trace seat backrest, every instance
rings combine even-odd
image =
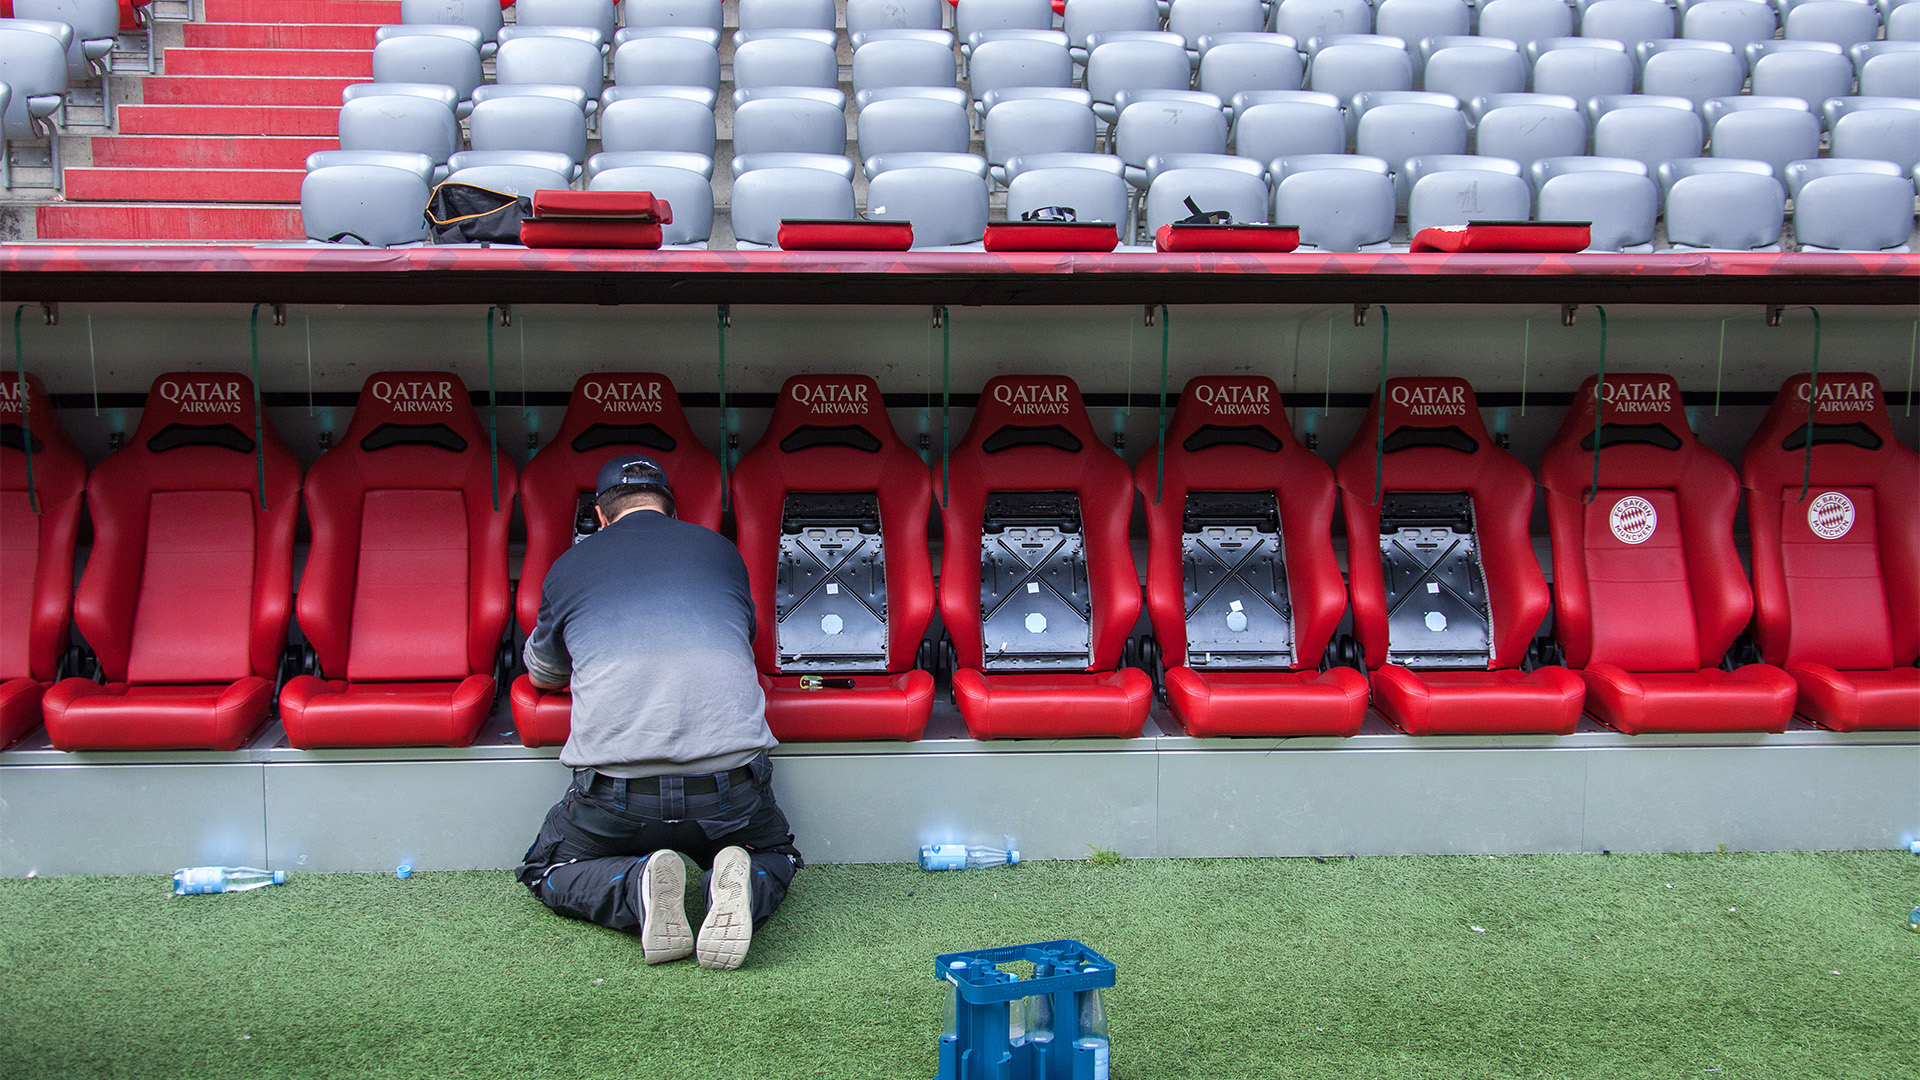
[[[1121,39],[1101,42],[1089,53],[1084,84],[1098,102],[1113,103],[1117,93],[1124,90],[1151,88],[1164,89],[1185,89],[1190,85],[1191,67],[1184,48],[1171,42],[1156,40]]]
[[[1695,438],[1684,413],[1678,384],[1667,374],[1608,374],[1601,392],[1596,378],[1585,379],[1543,458],[1540,475],[1547,494],[1556,594],[1555,634],[1572,668],[1607,662],[1633,672],[1692,671],[1717,664],[1751,615],[1752,593],[1734,545],[1733,524],[1740,487],[1733,468]],[[1595,485],[1596,413],[1599,421],[1598,481]]]
[[[1134,491],[1132,476],[1120,456],[1104,446],[1089,421],[1077,385],[1065,376],[995,376],[983,389],[964,438],[932,472],[937,495],[944,484],[942,517],[944,541],[939,607],[960,666],[989,670],[1114,670],[1140,610],[1141,594],[1128,536]],[[1058,548],[1081,545],[1083,576],[1026,580],[1034,560],[1056,549],[1028,553],[1019,537],[1056,534]],[[996,573],[983,583],[984,539],[993,539]],[[991,514],[997,525],[990,537],[982,526]],[[1078,533],[1069,532],[1068,516],[1078,518]],[[1060,648],[1026,643],[1058,640]],[[985,647],[989,624],[994,641]]]
[[[1134,466],[1135,483],[1145,500],[1148,533],[1147,608],[1168,666],[1186,663],[1203,648],[1220,651],[1222,666],[1268,668],[1311,667],[1317,664],[1346,609],[1346,590],[1330,539],[1336,499],[1331,469],[1295,440],[1286,419],[1279,390],[1271,380],[1260,376],[1201,376],[1187,382],[1165,436],[1164,455],[1151,447]],[[1251,651],[1235,643],[1242,634],[1262,640]],[[1276,582],[1270,568],[1283,559],[1284,575]],[[1201,635],[1189,641],[1190,620]]]
[[[895,29],[914,29],[939,30],[943,26],[945,5],[943,0],[848,0],[845,17],[847,34],[851,35],[871,31]]]
[[[1588,134],[1585,117],[1579,110],[1540,105],[1523,105],[1490,110],[1482,117],[1476,128],[1476,152],[1482,155],[1508,158],[1519,162],[1525,170],[1540,158],[1581,155],[1587,146]]]
[[[504,150],[518,151],[535,150],[563,153],[576,166],[585,161],[587,146],[587,127],[585,114],[573,103],[563,98],[531,95],[496,98],[477,103],[469,119],[469,141],[473,151]]]
[[[713,111],[697,102],[673,97],[624,98],[607,105],[602,111],[599,122],[602,149],[606,152],[658,151],[699,153],[712,158],[716,145],[717,129]]]
[[[1294,173],[1283,178],[1275,185],[1273,223],[1299,225],[1302,244],[1326,251],[1357,251],[1361,247],[1388,241],[1395,221],[1396,204],[1394,180],[1386,174],[1354,169],[1327,168]]]
[[[1276,35],[1258,35],[1266,40],[1232,41],[1213,45],[1202,56],[1197,74],[1196,88],[1214,94],[1229,102],[1236,93],[1261,90],[1298,91],[1304,82],[1304,61],[1294,47]]]
[[[1871,4],[1833,0],[1821,0],[1815,3],[1800,4],[1787,11],[1782,31],[1787,39],[1829,42],[1845,47],[1877,38],[1880,31],[1880,15]]]
[[[692,38],[673,36],[635,37],[615,49],[613,71],[616,84],[624,86],[647,85],[678,85],[701,86],[717,91],[720,83],[720,66],[718,50],[707,42]]]
[[[1740,471],[1747,491],[1756,614],[1753,633],[1768,663],[1813,662],[1848,671],[1909,665],[1920,655],[1920,516],[1920,456],[1895,438],[1878,378],[1866,372],[1820,373],[1817,382],[1804,372],[1788,379],[1745,450]],[[1812,451],[1809,463],[1807,431],[1812,420]]]
[[[1630,51],[1643,41],[1675,37],[1676,19],[1673,9],[1660,0],[1601,0],[1586,6],[1580,20],[1580,32],[1582,36],[1620,41]]]
[[[327,677],[363,681],[453,680],[491,671],[509,614],[507,567],[508,527],[518,480],[513,460],[501,451],[490,456],[489,441],[459,376],[439,371],[389,371],[372,374],[363,385],[351,421],[338,443],[309,470],[304,492],[313,538],[296,605],[300,623]]]
[[[1909,173],[1920,161],[1920,109],[1887,109],[1875,108],[1846,113],[1833,123],[1830,153],[1831,157],[1891,161]]]
[[[1532,195],[1529,185],[1517,175],[1481,170],[1454,169],[1428,173],[1414,182],[1408,200],[1409,234],[1431,227],[1463,226],[1474,221],[1526,221],[1530,215]]]
[[[1515,41],[1524,48],[1530,41],[1573,35],[1573,8],[1561,0],[1492,0],[1480,6],[1478,32],[1483,36],[1504,38]]]
[[[1003,165],[1011,158],[1026,154],[1064,152],[1093,153],[1096,145],[1096,119],[1090,107],[1076,102],[1035,98],[1004,101],[989,109],[983,122],[985,155],[991,165]]]
[[[1162,225],[1181,220],[1192,214],[1186,203],[1190,199],[1204,211],[1226,210],[1234,223],[1265,223],[1269,217],[1269,189],[1261,176],[1230,169],[1214,167],[1176,167],[1157,172],[1150,181],[1144,209],[1144,218],[1148,232],[1153,233]],[[1206,155],[1173,155],[1176,162],[1183,158],[1202,158]]]
[[[333,242],[354,239],[373,247],[426,240],[427,228],[421,212],[431,191],[425,178],[409,169],[370,164],[363,165],[347,164],[314,169],[301,179],[301,215],[304,233],[310,239]]]
[[[1698,173],[1681,177],[1668,189],[1666,216],[1669,241],[1675,244],[1701,248],[1741,251],[1765,247],[1779,242],[1783,224],[1785,189],[1775,177],[1740,173]]]
[[[1802,245],[1861,251],[1878,251],[1907,245],[1914,225],[1914,182],[1904,176],[1861,174],[1835,174],[1807,181],[1795,199],[1793,215],[1795,239]]]
[[[622,0],[621,4],[624,24],[628,27],[669,26],[707,27],[717,30],[724,25],[722,0]]]
[[[377,42],[372,53],[372,73],[375,83],[420,83],[445,85],[452,88],[457,101],[467,101],[483,80],[479,50],[455,38],[423,35],[394,37]]]
[[[1299,42],[1305,42],[1311,37],[1337,33],[1360,34],[1371,32],[1375,13],[1369,0],[1281,0],[1269,9],[1269,29],[1292,36]]]
[[[857,122],[859,157],[863,160],[882,154],[913,152],[965,153],[970,143],[970,126],[965,108],[950,101],[931,99],[901,98],[874,102],[860,111]]]
[[[1073,209],[1079,222],[1110,222],[1117,226],[1125,221],[1130,189],[1125,180],[1115,172],[1070,166],[1037,168],[1021,172],[1010,179],[1007,190],[1007,220],[1017,222],[1027,212],[1047,207],[1061,206]]]
[[[1355,43],[1330,45],[1316,53],[1310,62],[1306,84],[1310,89],[1334,94],[1344,102],[1362,90],[1409,90],[1412,85],[1412,62],[1405,50],[1382,44]]]
[[[1776,95],[1798,97],[1815,107],[1832,97],[1846,96],[1852,90],[1854,70],[1850,61],[1841,54],[1813,51],[1775,52],[1763,57],[1752,67],[1752,92],[1757,95]],[[1909,56],[1905,62],[1910,66],[1920,66],[1920,60]]]
[[[981,241],[989,218],[989,190],[985,174],[957,168],[907,166],[878,172],[868,184],[867,211],[869,219],[913,222],[913,248],[944,247]],[[880,161],[876,158],[874,172],[880,170]]]
[[[426,153],[435,165],[445,164],[450,155],[461,148],[459,124],[453,109],[442,101],[413,95],[390,94],[357,97],[342,106],[339,118],[340,147],[344,150],[390,150]]]
[[[880,40],[869,42],[856,51],[852,65],[852,85],[854,90],[898,86],[955,86],[956,70],[951,46],[925,40],[906,39],[902,40]]]
[[[838,62],[833,47],[814,40],[799,38],[761,38],[739,44],[735,53],[733,79],[736,88],[767,86],[801,86],[831,88],[838,86]]]
[[[667,201],[672,210],[673,221],[662,225],[662,244],[685,244],[706,242],[711,236],[714,207],[714,200],[710,178],[696,170],[665,165],[653,166],[625,166],[609,168],[597,174],[589,184],[589,190],[646,191]]]
[[[1583,103],[1596,96],[1631,93],[1636,69],[1632,57],[1626,52],[1595,48],[1562,48],[1541,54],[1533,69],[1533,85],[1536,92],[1568,95]]]
[[[754,170],[737,176],[732,187],[731,216],[736,239],[767,246],[775,245],[781,219],[851,220],[856,216],[851,177],[818,169],[781,167]]]
[[[525,84],[546,84],[579,87],[590,102],[598,100],[604,85],[604,60],[600,49],[591,42],[577,38],[554,36],[531,36],[503,42],[496,56],[496,81],[502,85]]]
[[[1522,92],[1526,86],[1528,71],[1525,59],[1517,49],[1483,45],[1456,45],[1435,51],[1426,62],[1424,70],[1424,85],[1427,90],[1451,94],[1463,100],[1491,93]]]
[[[747,567],[759,623],[754,642],[756,662],[766,674],[840,671],[900,672],[912,667],[935,604],[927,532],[933,485],[919,457],[894,431],[877,381],[865,375],[796,375],[786,379],[764,436],[733,473],[732,488],[739,547]]]
[[[1341,154],[1348,140],[1345,121],[1339,108],[1311,102],[1274,102],[1253,105],[1236,112],[1233,124],[1234,152],[1268,166],[1274,159],[1304,155]]]
[[[1130,166],[1143,169],[1148,158],[1157,154],[1180,153],[1225,154],[1228,126],[1223,112],[1202,102],[1147,100],[1133,104],[1121,113],[1114,129],[1113,143],[1116,153]]]
[[[73,561],[87,472],[84,460],[57,420],[50,395],[38,377],[27,373],[24,388],[16,371],[0,372],[0,560],[8,570],[0,576],[0,681],[23,677],[50,682],[67,644],[73,585]]]
[[[1471,627],[1476,621],[1458,606],[1480,606],[1492,624],[1473,667],[1517,668],[1549,608],[1549,594],[1527,531],[1533,507],[1533,476],[1522,462],[1494,444],[1483,423],[1473,389],[1464,380],[1450,377],[1407,377],[1388,380],[1384,399],[1376,393],[1355,437],[1335,464],[1349,544],[1348,570],[1356,634],[1371,670],[1388,662],[1390,646],[1395,655],[1420,651],[1423,626],[1434,634]],[[1484,581],[1475,582],[1470,573],[1413,589],[1386,577],[1380,555],[1383,513],[1397,526],[1401,518],[1419,519],[1424,504],[1437,504],[1435,496],[1420,493],[1465,494],[1471,532],[1448,527],[1438,548],[1426,550],[1433,537],[1419,541],[1424,563],[1440,566],[1460,536],[1472,536]],[[1419,612],[1403,638],[1388,639],[1403,628],[1390,602],[1390,588],[1401,600],[1402,613]],[[1429,607],[1445,608],[1456,604],[1453,618],[1434,619]]]
[[[1643,173],[1592,170],[1551,176],[1541,184],[1538,194],[1538,219],[1544,221],[1591,220],[1590,251],[1621,251],[1624,247],[1650,244],[1654,238],[1658,209],[1658,186]]]
[[[735,109],[732,130],[733,147],[736,154],[787,153],[844,154],[847,142],[844,109],[828,102],[804,97],[767,97],[746,101]]]
[[[721,472],[719,460],[691,431],[671,380],[657,373],[598,373],[585,374],[575,383],[562,423],[550,442],[531,458],[522,475],[521,494],[527,541],[516,598],[516,611],[521,630],[531,632],[537,619],[544,576],[554,560],[592,530],[580,531],[577,523],[583,512],[590,523],[599,468],[616,454],[645,453],[665,471],[673,491],[676,517],[718,531],[721,523]]]
[[[1594,125],[1593,150],[1596,156],[1618,157],[1641,161],[1651,172],[1667,161],[1700,157],[1705,145],[1705,126],[1699,114],[1691,109],[1656,107],[1617,108],[1600,116]]]
[[[1737,95],[1741,90],[1746,74],[1744,61],[1721,43],[1711,42],[1729,50],[1683,48],[1660,51],[1649,56],[1642,67],[1641,92],[1647,95],[1685,97],[1699,107],[1707,98]],[[1728,0],[1740,6],[1752,6],[1752,0]],[[1641,47],[1645,49],[1661,43],[1649,42]]]
[[[450,24],[471,26],[483,33],[483,41],[494,41],[503,24],[502,6],[490,0],[401,0],[400,11],[402,24]]]
[[[1681,17],[1681,36],[1685,38],[1726,42],[1739,50],[1749,43],[1774,38],[1776,30],[1776,15],[1770,4],[1756,4],[1749,0],[1706,0],[1688,7]]]
[[[614,33],[615,15],[614,5],[603,0],[518,0],[514,7],[517,26],[583,26],[600,30],[605,38],[610,39]]]
[[[257,412],[253,383],[240,373],[169,372],[154,381],[136,431],[126,445],[96,467],[88,482],[88,500],[96,543],[75,599],[75,623],[95,650],[108,681],[169,684],[231,682],[247,676],[275,677],[291,606],[293,531],[299,511],[300,469],[291,452]]]
[[[975,33],[1003,29],[1023,29],[1046,30],[1053,26],[1053,12],[1049,0],[978,0],[970,5],[963,4],[956,7],[956,36],[964,43]]]

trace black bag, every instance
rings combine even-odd
[[[485,242],[519,244],[522,219],[531,216],[532,206],[531,199],[464,183],[442,182],[434,187],[425,214],[434,243]]]

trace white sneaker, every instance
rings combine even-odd
[[[680,855],[672,850],[661,850],[646,859],[640,886],[643,912],[640,940],[645,964],[652,965],[685,958],[694,950],[693,936],[685,915],[684,898],[686,871]]]
[[[702,967],[717,970],[736,970],[744,961],[752,936],[751,884],[752,866],[748,852],[734,845],[721,850],[714,859],[710,884],[708,910],[699,932],[697,947],[698,962]]]

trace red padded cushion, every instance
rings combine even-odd
[[[291,744],[300,749],[339,747],[416,746],[470,746],[493,703],[496,687],[491,675],[473,675],[457,682],[349,683],[302,675],[288,680],[280,698],[281,716]]]
[[[1380,471],[1381,493],[1397,491],[1462,491],[1471,495],[1495,638],[1491,668],[1517,668],[1548,611],[1551,599],[1528,533],[1535,489],[1531,472],[1516,457],[1496,447],[1485,428],[1471,387],[1462,379],[1447,377],[1413,377],[1388,380],[1385,404],[1376,396],[1336,466],[1350,551],[1348,570],[1356,636],[1364,649],[1368,668],[1379,669],[1387,660],[1388,630],[1385,584],[1379,555],[1380,505],[1375,500],[1378,427],[1384,406],[1386,437],[1405,430],[1457,428],[1477,445],[1471,453],[1438,446],[1413,446],[1387,454]]]
[[[1920,507],[1920,456],[1895,438],[1878,379],[1865,372],[1822,374],[1814,392],[1805,373],[1788,378],[1744,452],[1741,477],[1748,490],[1753,582],[1756,604],[1755,637],[1767,662],[1790,666],[1809,665],[1847,670],[1910,666],[1920,653]],[[1841,425],[1879,440],[1878,448],[1817,439],[1811,455],[1810,483],[1801,497],[1809,466],[1804,441],[1810,397],[1816,425]]]
[[[1514,669],[1491,671],[1416,671],[1397,665],[1384,665],[1374,675],[1374,704],[1384,717],[1409,735],[1542,733],[1570,734],[1579,723],[1585,692],[1580,676],[1562,667],[1549,666],[1527,673]]]
[[[1187,650],[1182,556],[1183,512],[1188,491],[1273,491],[1279,510],[1297,658],[1301,666],[1316,667],[1345,612],[1347,596],[1331,537],[1336,498],[1331,469],[1295,440],[1286,419],[1279,390],[1271,380],[1261,376],[1203,376],[1188,380],[1165,437],[1164,474],[1158,448],[1149,448],[1134,465],[1134,480],[1145,501],[1148,531],[1147,608],[1168,667],[1185,665]],[[1189,451],[1185,445],[1202,427],[1256,427],[1279,444],[1274,452],[1243,444],[1220,443]],[[1275,685],[1297,685],[1299,680],[1283,680]]]
[[[1337,667],[1324,672],[1309,670],[1286,672],[1225,671],[1201,673],[1187,667],[1169,667],[1164,678],[1168,706],[1187,731],[1196,736],[1353,736],[1365,718],[1369,687],[1364,675],[1348,667]]]
[[[910,222],[866,221],[808,221],[786,220],[781,222],[776,237],[777,245],[784,250],[841,250],[905,251],[911,248],[913,234]]]
[[[984,249],[990,252],[1021,251],[1070,252],[1112,252],[1119,244],[1118,226],[1111,223],[1081,222],[1002,222],[986,226],[983,242]]]
[[[1796,690],[1794,680],[1778,668],[1763,664],[1746,665],[1730,673],[1714,668],[1691,672],[1629,672],[1613,664],[1595,663],[1580,672],[1587,685],[1586,710],[1623,733],[1783,732],[1793,712]]]
[[[934,589],[926,525],[932,501],[932,481],[918,455],[901,440],[890,423],[877,381],[865,375],[796,375],[784,382],[766,433],[733,473],[733,500],[739,547],[749,575],[758,621],[754,643],[756,662],[763,675],[778,675],[775,620],[778,556],[784,500],[791,492],[875,491],[879,501],[886,572],[888,629],[887,668],[896,674],[910,668],[933,612]],[[838,726],[821,722],[818,706],[806,705],[788,730],[822,732],[814,735],[783,734],[774,717],[791,706],[768,699],[769,722],[779,738],[917,738],[930,713],[932,695],[909,695],[918,714],[910,721],[896,716],[900,702],[884,703],[857,684],[852,691],[817,691],[820,701],[847,699],[850,711]],[[854,426],[878,440],[878,453],[843,445],[814,445],[787,451],[780,444],[801,428]]]
[[[530,248],[568,248],[654,250],[661,246],[663,235],[659,223],[616,220],[541,220],[525,219],[521,225],[520,242]]]
[[[851,675],[854,686],[848,689],[801,690],[799,676],[761,677],[769,728],[781,742],[891,739],[909,741],[920,739],[930,715],[934,692],[934,678],[925,671],[911,670],[895,675]]]
[[[1582,251],[1592,243],[1590,223],[1471,223],[1463,227],[1437,227],[1422,229],[1411,238],[1411,252],[1443,252],[1447,253],[1508,252],[1561,253]]]
[[[73,559],[86,480],[86,463],[57,420],[50,396],[37,376],[27,374],[24,395],[17,371],[0,372],[0,425],[20,426],[40,444],[32,456],[33,489],[40,511],[35,515],[28,492],[26,452],[0,445],[0,565],[6,568],[0,575],[0,680],[30,678],[40,683],[50,682],[67,643],[73,588]]]
[[[599,221],[626,221],[638,223],[670,224],[672,220],[670,205],[664,200],[657,199],[651,192],[551,190],[537,190],[532,197],[532,217],[546,221],[572,219]]]
[[[237,749],[264,723],[275,687],[271,679],[248,675],[229,684],[131,686],[125,683],[99,684],[81,678],[64,679],[47,692],[44,702],[49,736],[55,748],[66,750],[109,749],[205,749],[229,751]]]
[[[953,694],[968,729],[975,739],[1089,737],[1133,738],[1139,735],[1151,704],[1152,684],[1146,673],[1134,667],[1099,673],[1034,673],[986,675],[969,667],[953,673]]]
[[[522,630],[530,632],[536,622],[544,577],[551,563],[572,544],[574,513],[579,495],[594,492],[599,468],[617,454],[644,453],[661,466],[673,488],[677,518],[718,531],[721,523],[721,471],[718,458],[692,433],[672,382],[661,374],[598,372],[582,376],[575,384],[558,432],[528,463],[522,477],[521,500],[528,535],[515,607]],[[635,442],[597,443],[589,450],[575,450],[573,444],[601,424],[611,428],[636,428],[649,424],[674,444],[671,450]]]
[[[1574,669],[1601,662],[1637,670],[1682,672],[1718,662],[1751,615],[1752,595],[1733,543],[1732,526],[1739,490],[1732,468],[1695,438],[1682,411],[1679,388],[1671,377],[1658,374],[1609,375],[1602,420],[1679,446],[1675,450],[1645,442],[1618,442],[1600,449],[1599,492],[1591,493],[1594,453],[1580,444],[1595,432],[1596,379],[1586,379],[1542,460],[1556,575],[1556,635]]]
[[[364,494],[348,663],[344,674],[352,680],[460,679],[469,673],[465,629],[468,607],[467,511],[463,492],[372,490]]]
[[[150,496],[145,565],[141,578],[128,665],[128,681],[147,684],[232,682],[248,675],[254,551],[254,495],[238,491],[156,491]]]
[[[1159,227],[1155,237],[1155,249],[1160,252],[1258,252],[1281,253],[1294,251],[1299,245],[1298,226],[1246,224],[1207,225],[1201,224],[1186,225],[1170,223]]]
[[[529,676],[522,673],[511,685],[510,695],[512,718],[523,745],[530,748],[552,745],[564,745],[570,733],[571,693],[567,690],[548,691],[534,686]]]
[[[1822,665],[1795,663],[1786,668],[1798,686],[1795,712],[1820,725],[1838,731],[1875,730],[1920,730],[1920,668],[1906,666],[1885,670],[1843,671]]]
[[[48,687],[48,683],[28,678],[0,679],[0,749],[4,749],[41,723],[41,698]]]

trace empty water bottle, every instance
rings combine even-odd
[[[240,867],[195,867],[178,870],[173,874],[173,890],[176,895],[209,894],[247,891],[271,885],[284,884],[287,872]]]
[[[1091,1059],[1091,1080],[1109,1080],[1109,1044],[1106,1018],[1101,990],[1094,988],[1077,993],[1079,1014],[1078,1031],[1074,1044],[1076,1062],[1085,1057]]]
[[[922,845],[919,855],[919,864],[923,870],[955,870],[1017,864],[1020,860],[1019,851],[959,844]]]

